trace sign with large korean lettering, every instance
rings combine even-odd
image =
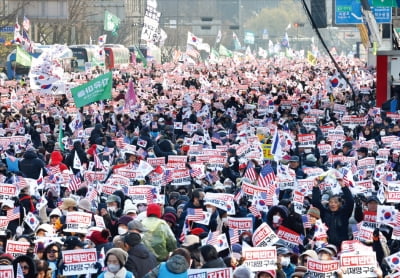
[[[97,101],[111,98],[112,80],[112,71],[102,75],[80,86],[70,89],[76,105],[79,108],[89,104]]]
[[[88,249],[68,250],[62,251],[64,265],[63,274],[64,276],[77,275],[92,273],[97,273],[97,269],[95,267],[97,260],[97,254],[96,249],[92,248],[93,249]]]
[[[222,209],[226,211],[228,215],[234,215],[235,213],[234,199],[234,195],[233,194],[221,193],[213,193],[207,192],[204,198],[204,204],[210,204],[218,208]]]
[[[308,271],[311,275],[311,277],[316,277],[327,278],[334,277],[335,273],[339,268],[339,261],[334,260],[328,261],[321,261],[310,259],[308,259],[307,264],[307,269]]]
[[[270,270],[275,270],[276,268],[277,257],[276,246],[267,246],[265,247],[258,247],[242,248],[242,255],[245,260],[243,264],[249,268],[253,271]]]
[[[6,253],[11,254],[15,257],[17,257],[21,255],[26,255],[28,248],[29,250],[30,244],[29,242],[16,241],[8,240],[7,242],[6,249]]]
[[[13,267],[12,265],[1,265],[0,268],[0,277],[5,278],[14,278],[14,274]]]
[[[270,246],[276,243],[279,239],[277,235],[274,232],[269,226],[268,224],[264,223],[262,223],[255,231],[252,237],[252,239],[253,245],[259,247]]]
[[[90,228],[92,218],[92,214],[90,213],[75,211],[77,212],[68,212],[66,218],[65,227],[64,231],[67,232],[73,232],[86,234],[88,231],[89,226]]]
[[[377,264],[375,252],[373,252],[369,254],[361,254],[343,253],[340,257],[341,268],[343,272],[343,278],[354,278],[375,277],[376,275],[375,271]]]
[[[215,277],[222,278],[231,278],[232,276],[232,269],[230,268],[209,268],[205,269],[188,269],[188,278],[217,278]]]
[[[228,226],[232,229],[237,230],[239,234],[243,234],[242,233],[247,231],[249,232],[252,232],[253,228],[253,221],[251,217],[238,218],[234,217],[228,217]]]

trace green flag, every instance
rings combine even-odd
[[[372,0],[372,6],[375,7],[397,7],[397,1],[395,0]]]
[[[147,60],[146,58],[138,47],[135,47],[137,51],[135,52],[137,52],[137,56],[143,64],[143,65],[146,69],[147,65]]]
[[[104,28],[105,31],[111,31],[114,36],[118,35],[117,34],[117,31],[119,27],[119,25],[121,21],[117,16],[107,11],[105,11]]]
[[[222,56],[229,57],[233,57],[233,55],[232,51],[228,50],[226,47],[221,44],[220,45],[219,50],[219,54]]]
[[[75,103],[78,108],[82,107],[86,105],[97,101],[111,98],[112,82],[112,71],[102,75],[80,86],[71,89],[71,92],[74,99]]]
[[[17,46],[16,55],[16,62],[21,65],[26,66],[31,66],[32,58],[32,56],[26,51],[19,46]]]
[[[61,151],[64,151],[65,149],[64,145],[62,140],[64,136],[63,125],[62,119],[61,121],[60,119],[59,128],[59,132],[58,141]]]

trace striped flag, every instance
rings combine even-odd
[[[279,134],[278,130],[276,130],[273,139],[271,149],[271,153],[274,157],[274,160],[277,161],[282,160],[280,159],[284,156],[283,155],[282,149],[280,141]]]
[[[204,217],[203,210],[200,208],[187,208],[187,214],[186,219],[189,221],[200,221],[204,219]]]
[[[148,204],[150,204],[154,203],[154,199],[157,199],[157,189],[154,187],[148,190],[147,191],[146,197],[147,203]]]
[[[256,181],[258,176],[258,174],[256,170],[255,171],[254,163],[251,161],[249,161],[247,165],[246,171],[245,172],[244,177],[248,178],[252,181]]]
[[[68,176],[70,177],[70,182],[68,188],[71,191],[75,191],[79,189],[81,185],[81,181],[79,173],[76,174],[78,175],[72,175]]]
[[[90,191],[87,192],[86,197],[89,201],[92,201],[96,199],[98,195],[98,191],[94,188],[91,188]]]
[[[61,173],[59,166],[60,165],[53,166],[49,165],[46,167],[47,173],[49,176]]]
[[[100,169],[105,171],[107,170],[101,161],[96,153],[94,155],[94,159],[95,167],[96,169]]]
[[[207,239],[207,244],[212,245],[217,245],[218,243],[218,237],[220,234],[219,230],[214,232],[209,232]]]
[[[267,187],[274,181],[275,181],[276,176],[272,167],[271,164],[268,163],[261,169],[258,181],[258,185],[262,187]]]
[[[188,223],[189,222],[185,220],[183,228],[180,236],[179,239],[180,242],[184,242],[186,234],[190,231]]]
[[[310,221],[309,215],[305,214],[307,215],[302,215],[302,218],[303,226],[306,230],[307,229],[311,228],[312,225]]]
[[[234,197],[234,201],[239,204],[240,199],[244,196],[244,192],[240,189]]]
[[[23,24],[22,23],[24,30],[29,31],[30,27],[30,20],[25,16],[24,15]]]
[[[163,179],[165,183],[166,184],[167,184],[173,181],[172,170],[165,170],[164,172]]]
[[[229,228],[231,229],[229,229],[230,243],[231,245],[239,242],[239,234],[238,230],[234,229]]]
[[[16,219],[19,219],[20,217],[20,206],[19,206],[17,207],[16,207],[12,209],[7,210],[7,219],[8,221],[12,221]]]
[[[248,210],[257,218],[261,217],[261,214],[257,208],[253,205],[249,207]]]
[[[191,177],[195,178],[203,174],[202,171],[202,169],[200,168],[194,168],[189,171],[191,176]]]

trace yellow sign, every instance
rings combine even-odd
[[[273,155],[271,153],[271,148],[272,144],[262,144],[263,154],[264,159],[271,160],[273,160]]]

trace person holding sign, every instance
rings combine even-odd
[[[320,180],[317,179],[312,192],[312,205],[319,209],[320,211],[322,221],[329,227],[327,232],[328,238],[328,242],[335,245],[338,248],[340,248],[341,242],[349,239],[348,229],[349,223],[349,219],[352,213],[354,205],[354,200],[351,192],[348,187],[346,187],[343,180],[343,176],[339,176],[336,178],[339,183],[342,189],[343,194],[343,198],[338,195],[334,195],[329,198],[328,208],[324,207],[321,202],[321,191],[319,187]]]

